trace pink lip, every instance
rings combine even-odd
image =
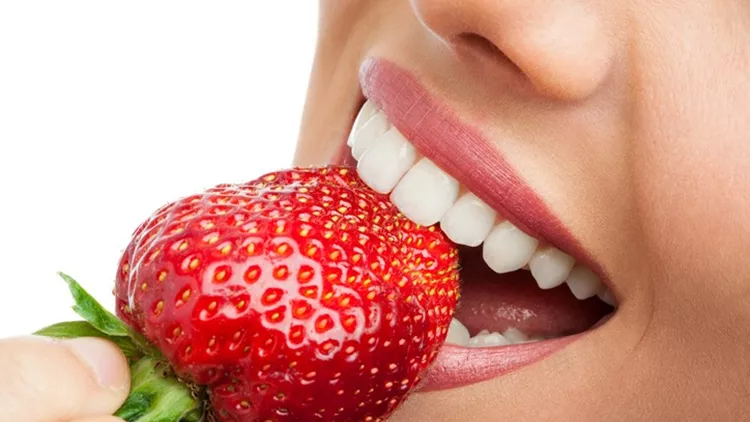
[[[472,384],[502,376],[515,370],[542,360],[577,339],[581,334],[557,339],[509,346],[482,348],[469,348],[451,345],[444,345],[435,361],[419,388],[419,392],[426,392],[450,389]]]
[[[430,94],[411,73],[386,60],[373,58],[364,62],[360,69],[360,83],[365,96],[376,103],[389,119],[415,147],[418,151],[449,173],[506,219],[532,236],[543,239],[568,253],[605,278],[599,265],[589,257],[580,244],[533,190],[523,180],[510,164],[478,130],[461,121],[456,114]],[[494,348],[468,348],[449,345],[444,346],[432,369],[421,384],[420,391],[430,391],[453,388],[492,379],[543,359],[579,338],[581,334],[546,341]],[[339,161],[346,162],[349,154],[343,153]]]

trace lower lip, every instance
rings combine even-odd
[[[472,348],[450,345],[444,346],[418,389],[419,393],[452,389],[493,379],[542,360],[580,338],[581,334],[530,343],[502,347]]]

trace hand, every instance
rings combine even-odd
[[[72,340],[60,340],[34,336],[20,338],[0,339],[0,410],[0,420],[18,422],[123,422],[111,415],[118,409],[128,395],[130,384],[130,375],[126,359],[119,349],[105,340],[93,338],[80,338]]]

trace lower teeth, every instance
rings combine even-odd
[[[496,332],[491,332],[484,330],[473,337],[469,339],[469,347],[489,347],[502,346],[511,344],[509,340],[502,335]]]
[[[472,337],[467,328],[461,323],[454,318],[451,322],[450,328],[447,336],[446,343],[459,346],[479,348],[480,347],[495,347],[526,343],[543,340],[544,338],[529,337],[521,331],[515,328],[509,328],[502,333],[494,332],[487,330],[483,330]]]

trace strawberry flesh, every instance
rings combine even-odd
[[[458,254],[455,246],[435,227],[420,227],[402,216],[386,197],[367,188],[350,169],[339,167],[282,170],[241,185],[222,185],[164,206],[137,229],[121,260],[116,281],[117,315],[159,348],[179,377],[207,388],[215,419],[223,421],[290,420],[383,420],[400,405],[436,357],[455,310],[458,292]]]

